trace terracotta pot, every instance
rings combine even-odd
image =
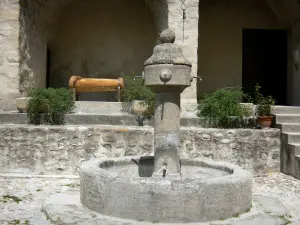
[[[271,128],[272,123],[273,119],[273,116],[259,116],[258,118],[258,122],[262,130],[263,129],[267,129]]]
[[[131,110],[132,114],[137,115],[142,115],[146,110],[148,106],[140,104],[145,101],[139,100],[134,100],[133,102],[132,100],[132,105]]]
[[[32,98],[28,97],[19,97],[21,98],[16,98],[16,106],[17,110],[21,113],[26,113],[26,112],[28,101]]]

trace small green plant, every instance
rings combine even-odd
[[[123,75],[123,78],[125,83],[125,87],[122,91],[122,101],[124,102],[124,106],[122,107],[126,110],[130,107],[128,107],[131,102],[135,100],[141,100],[143,101],[139,103],[143,106],[146,106],[147,108],[143,115],[147,118],[153,117],[154,113],[155,99],[156,95],[149,88],[144,85],[144,80],[141,78],[137,77],[136,78],[134,74],[130,75]]]
[[[270,116],[271,114],[271,110],[273,106],[274,106],[276,102],[274,98],[271,96],[264,97],[260,92],[261,86],[260,88],[259,84],[256,84],[255,87],[255,89],[253,103],[257,105],[256,110],[257,117],[258,116]]]
[[[3,195],[1,199],[0,198],[0,202],[5,203],[10,202],[8,201],[13,201],[17,203],[18,204],[23,200],[18,197],[11,195]]]
[[[73,183],[64,185],[63,186],[75,188],[80,186],[80,184]]]
[[[246,105],[240,104],[243,99],[249,98],[243,92],[240,88],[223,88],[211,93],[204,95],[198,106],[198,117],[204,117],[204,121],[205,125],[210,127],[227,128],[236,128],[254,126],[254,123],[252,126],[252,120],[245,118],[250,116],[251,110]]]
[[[27,220],[26,220],[23,222],[21,222],[21,220],[16,219],[7,223],[10,225],[29,225],[29,221]]]
[[[31,97],[28,103],[27,110],[27,117],[29,118],[29,122],[33,124],[40,124],[59,125],[64,123],[65,114],[71,112],[74,107],[75,103],[73,96],[73,92],[69,89],[63,88],[56,89],[52,88],[40,88],[36,89],[29,90],[29,97]]]

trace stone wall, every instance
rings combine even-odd
[[[19,0],[1,0],[0,3],[0,109],[7,110],[11,109],[11,104],[12,100],[19,96],[19,45]]]
[[[186,10],[186,18],[184,21],[184,40],[183,37],[183,13],[181,9],[181,1],[177,0],[168,0],[168,27],[175,32],[176,36],[175,44],[181,45],[183,51],[183,55],[192,62],[192,74],[194,77],[197,76],[198,59],[198,21],[199,15],[198,10],[199,0],[193,0],[185,1],[187,9]],[[193,104],[197,102],[197,82],[196,78],[189,87],[181,94],[182,104]]]
[[[55,174],[76,174],[77,169],[81,162],[96,157],[114,157],[150,154],[153,152],[153,129],[149,127],[131,127],[87,126],[34,126],[9,125],[0,127],[0,172],[11,172]],[[249,171],[254,172],[279,171],[280,139],[280,131],[275,129],[267,130],[257,130],[237,129],[233,130],[219,129],[182,128],[182,136],[181,140],[182,148],[180,155],[184,157],[189,157],[193,158],[204,157],[231,162],[241,166]]]

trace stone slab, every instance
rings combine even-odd
[[[263,212],[268,213],[274,213],[279,216],[282,216],[286,214],[287,212],[287,210],[285,206],[277,199],[269,196],[255,195],[253,196],[253,200],[258,208],[260,208]]]
[[[93,101],[76,101],[75,103],[75,107],[73,111],[74,114],[88,114],[111,115],[126,114],[131,112],[133,107],[135,108],[134,111],[145,111],[144,107],[143,107],[139,105],[140,100],[133,103],[135,104],[120,102],[115,102]],[[183,116],[190,117],[188,116],[196,117],[197,109],[197,104],[188,104],[181,108],[181,115]],[[30,98],[26,97],[19,97],[21,98],[16,98],[16,107],[20,113],[22,113],[26,112],[26,107],[27,103]]]
[[[168,225],[182,225],[187,223],[158,223],[153,220],[153,223],[149,222],[137,221],[123,219],[105,216],[94,212],[89,210],[81,205],[79,192],[65,192],[63,193],[55,194],[49,197],[45,200],[43,205],[42,210],[49,219],[56,225],[126,225],[151,225],[155,224]],[[188,223],[188,225],[260,225],[285,225],[289,223],[289,220],[283,216],[278,216],[265,213],[254,207],[248,212],[235,218],[230,219],[221,221],[217,221],[205,223]]]

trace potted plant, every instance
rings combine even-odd
[[[151,118],[154,113],[155,96],[156,96],[149,88],[144,85],[144,81],[141,77],[137,77],[133,74],[134,75],[123,75],[123,76],[125,83],[125,87],[122,91],[122,93],[123,109],[125,111],[130,112],[135,115],[143,116],[144,120],[146,118]]]
[[[275,104],[275,99],[271,96],[264,97],[260,92],[261,86],[260,88],[259,84],[256,84],[255,89],[254,98],[254,102],[256,105],[256,114],[258,119],[258,123],[261,129],[269,129],[272,125],[273,117],[271,114],[271,110],[272,108]]]

